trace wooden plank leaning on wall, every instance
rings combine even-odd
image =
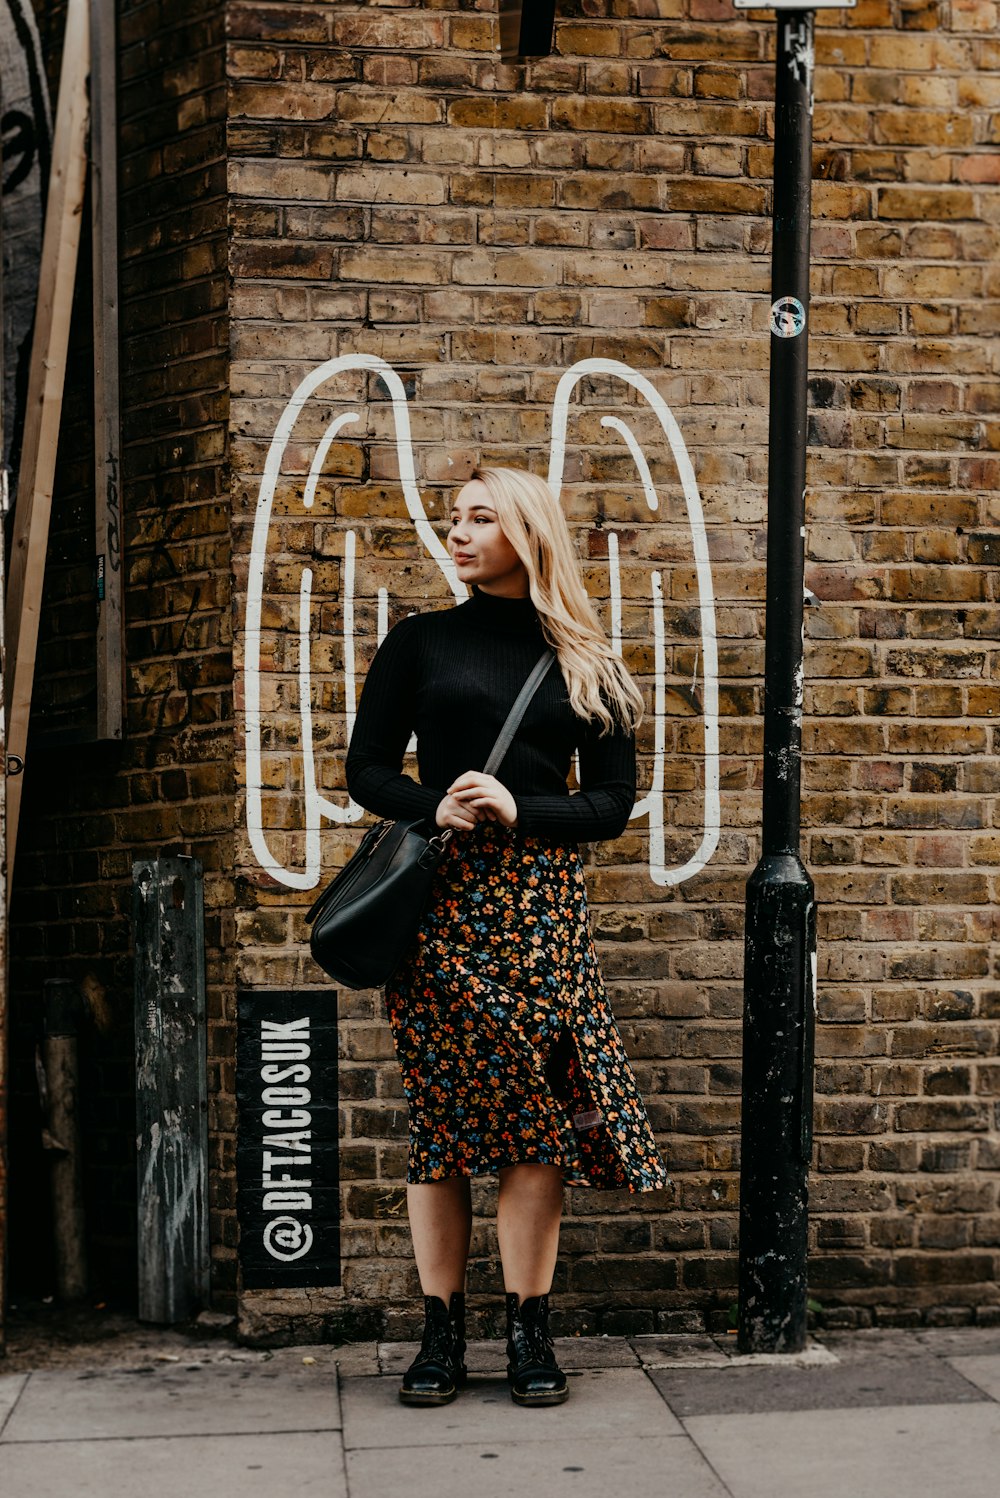
[[[67,350],[85,190],[90,39],[88,0],[69,0],[67,13],[39,279],[39,291],[34,330],[5,616],[6,652],[5,695],[8,723],[7,755],[25,761],[38,637],[59,428],[65,382]],[[12,883],[23,774],[7,778],[7,905]]]

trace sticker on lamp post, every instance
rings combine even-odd
[[[806,327],[806,311],[802,302],[794,296],[786,296],[773,301],[770,312],[770,331],[776,337],[786,339],[798,337]]]

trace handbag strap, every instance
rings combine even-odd
[[[547,648],[534,667],[514,703],[486,762],[483,773],[494,776],[509,748],[528,706],[545,677],[556,661],[556,654]]]

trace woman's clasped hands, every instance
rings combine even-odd
[[[476,771],[469,771],[458,777],[449,788],[446,795],[439,804],[436,813],[436,822],[439,827],[448,827],[460,830],[470,830],[483,820],[498,822],[507,827],[516,826],[518,817],[517,806],[512,793],[495,777]]]

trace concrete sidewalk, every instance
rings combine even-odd
[[[443,1409],[410,1409],[397,1401],[397,1377],[415,1349],[401,1344],[302,1347],[262,1353],[215,1340],[190,1347],[175,1335],[150,1333],[147,1347],[123,1366],[96,1360],[92,1366],[3,1374],[0,1361],[0,1490],[6,1498],[257,1498],[283,1492],[301,1498],[615,1498],[881,1498],[995,1498],[1000,1488],[1000,1329],[827,1333],[799,1358],[758,1360],[736,1357],[733,1338],[678,1336],[563,1340],[557,1350],[571,1378],[571,1398],[561,1407],[524,1412],[509,1401],[500,1343],[472,1344],[469,1389]]]

